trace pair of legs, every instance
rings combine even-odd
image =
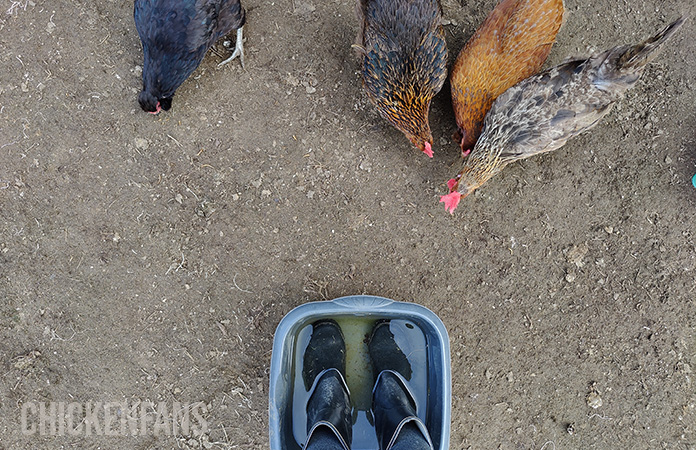
[[[339,326],[333,320],[323,320],[313,323],[313,333],[304,356],[303,378],[306,386],[311,392],[307,407],[307,420],[308,436],[304,446],[305,450],[349,450],[352,438],[352,424],[349,392],[345,380],[345,343]],[[411,377],[411,367],[406,357],[396,343],[387,322],[380,322],[374,328],[368,346],[376,381],[373,390],[372,408],[380,450],[434,450],[427,429],[417,416],[415,400],[408,388],[408,381]]]

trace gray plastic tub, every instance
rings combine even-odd
[[[303,384],[298,382],[302,357],[311,333],[311,324],[318,319],[331,318],[339,322],[346,336],[348,368],[355,364],[350,361],[351,348],[350,327],[357,328],[362,334],[361,324],[368,324],[380,319],[392,319],[392,326],[401,326],[408,342],[397,342],[407,355],[416,355],[412,361],[414,368],[414,381],[422,373],[421,380],[428,387],[416,395],[418,415],[426,424],[436,450],[449,450],[451,407],[451,369],[449,339],[443,323],[435,314],[425,307],[412,303],[399,302],[376,296],[356,295],[328,301],[303,304],[290,311],[281,321],[276,330],[272,353],[269,396],[269,430],[271,450],[300,450],[306,435],[306,419],[304,415],[307,393]],[[377,447],[373,429],[370,434],[367,413],[358,412],[357,405],[353,415],[357,421],[353,428],[353,439],[352,450],[375,450]],[[365,370],[368,382],[355,382],[356,378],[361,374],[347,375],[353,403],[360,402],[364,407],[370,400],[372,374]],[[367,388],[354,389],[354,385]]]

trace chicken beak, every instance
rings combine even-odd
[[[453,178],[449,180],[448,179],[447,185],[450,192],[450,193],[457,189],[456,188],[458,184],[458,180],[459,176],[457,178]]]

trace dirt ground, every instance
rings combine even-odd
[[[220,43],[176,94],[172,111],[152,117],[139,109],[141,48],[132,17],[132,0],[1,0],[0,19],[0,449],[177,449],[181,448],[268,449],[268,377],[273,334],[280,319],[297,304],[361,292],[419,303],[440,314],[451,335],[453,382],[451,449],[696,449],[695,223],[696,191],[690,181],[696,170],[696,6],[691,0],[566,0],[567,16],[547,65],[621,43],[638,42],[682,14],[691,17],[639,83],[601,124],[556,152],[511,165],[464,201],[451,217],[438,202],[458,157],[448,84],[434,101],[430,117],[436,142],[433,161],[416,152],[401,134],[381,119],[363,95],[351,45],[357,30],[352,0],[247,0],[246,71],[236,62],[220,69],[215,66],[229,53]],[[204,402],[208,429],[204,434],[46,436],[22,433],[21,406],[31,402],[120,402]],[[451,60],[496,2],[446,0],[443,4]]]

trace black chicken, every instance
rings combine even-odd
[[[222,65],[238,57],[244,67],[244,59],[242,39],[242,30],[245,23],[245,12],[239,0],[135,0],[134,13],[135,24],[142,43],[144,56],[143,71],[143,89],[137,98],[144,111],[156,114],[161,110],[169,110],[176,90],[191,74],[198,66],[209,48],[221,37],[233,30],[237,30],[236,46],[232,56],[219,64]]]

